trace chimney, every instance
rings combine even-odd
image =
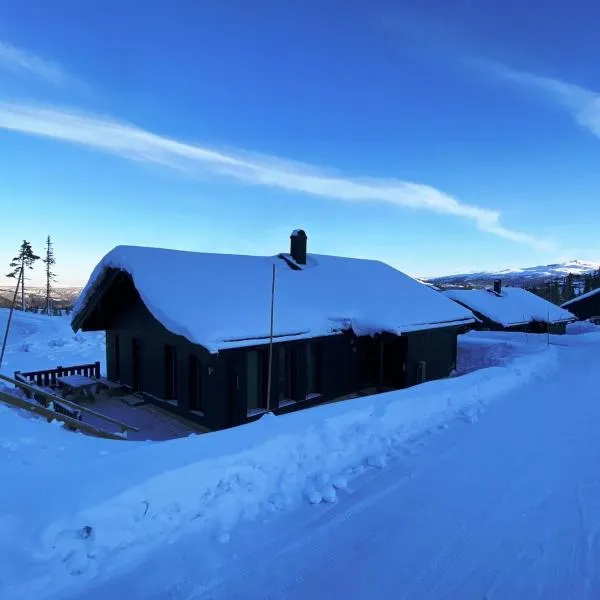
[[[501,295],[502,291],[502,283],[500,279],[495,279],[494,282],[493,289],[496,294]]]
[[[291,244],[290,253],[293,259],[298,265],[306,265],[307,249],[307,236],[303,229],[295,229],[290,236]]]

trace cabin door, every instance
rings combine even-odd
[[[141,341],[135,337],[132,341],[132,376],[131,383],[132,391],[135,392],[140,391],[141,387]]]
[[[395,337],[382,339],[382,362],[383,386],[387,388],[392,388],[396,389],[406,387],[407,365],[406,367],[408,345],[406,336],[399,336]]]
[[[365,336],[358,339],[357,346],[361,384],[360,388],[397,389],[406,386],[407,336],[377,336],[373,337]]]

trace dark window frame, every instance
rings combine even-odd
[[[321,395],[322,393],[322,348],[320,342],[309,342],[306,346],[306,397]]]
[[[268,349],[260,348],[256,348],[245,353],[246,397],[246,413],[248,414],[252,411],[259,411],[267,409],[268,369]],[[256,372],[253,377],[255,385],[251,391],[251,384],[252,380],[250,370],[251,365],[250,363],[252,355],[256,357]],[[251,393],[255,396],[256,400],[250,407],[251,397]]]

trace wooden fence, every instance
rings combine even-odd
[[[100,375],[100,362],[95,363],[65,367],[59,366],[54,369],[26,372],[15,371],[15,379],[22,380],[24,379],[39,386],[52,387],[57,386],[57,378],[65,376],[78,375],[99,379]]]

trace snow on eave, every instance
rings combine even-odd
[[[595,289],[590,291],[584,294],[578,296],[566,302],[561,305],[561,308],[564,308],[580,301],[594,296],[599,293],[600,293],[600,288]]]
[[[473,318],[466,318],[461,320],[447,321],[435,323],[425,323],[399,327],[395,329],[375,327],[363,327],[349,323],[345,326],[334,328],[326,332],[307,331],[287,334],[279,334],[273,337],[273,343],[323,338],[351,332],[358,337],[374,336],[387,333],[401,336],[406,334],[429,330],[463,326],[475,322],[481,322],[474,315]],[[230,338],[205,346],[211,354],[216,354],[221,351],[232,349],[266,345],[270,343],[270,336],[265,336],[246,338]]]
[[[527,324],[533,322],[542,322],[551,325],[570,322],[576,319],[574,315],[527,290],[515,287],[506,286],[499,295],[491,289],[457,290],[446,290],[442,294],[487,319],[504,327],[513,327]]]

